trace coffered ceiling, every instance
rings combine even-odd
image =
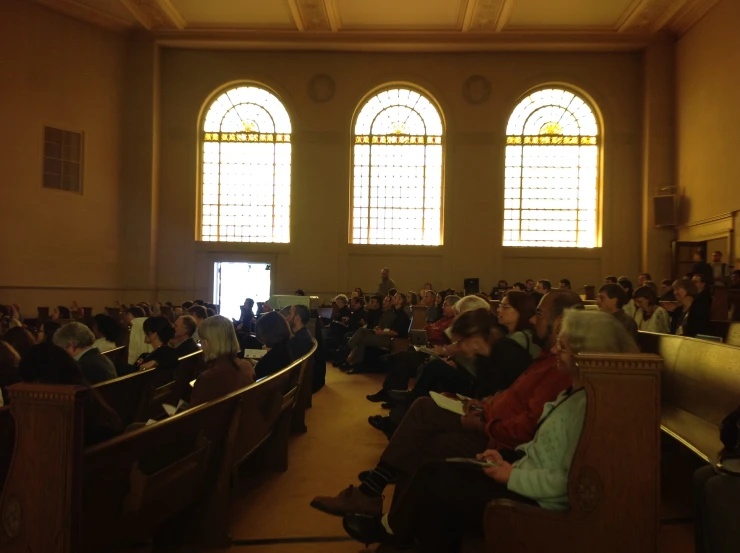
[[[290,49],[431,50],[484,50],[488,49],[567,48],[640,48],[657,32],[666,31],[681,36],[718,2],[735,0],[28,0],[62,13],[114,31],[140,30],[152,33],[165,45]]]

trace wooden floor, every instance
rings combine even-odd
[[[314,396],[312,409],[307,412],[306,422],[310,432],[292,438],[289,469],[285,473],[249,476],[240,484],[238,496],[231,509],[231,532],[234,544],[229,551],[247,553],[355,553],[367,551],[364,546],[348,539],[342,528],[341,519],[324,514],[311,508],[309,504],[315,495],[334,495],[350,484],[357,484],[357,472],[374,467],[387,441],[384,435],[367,425],[367,417],[382,412],[380,406],[367,401],[364,395],[378,391],[382,378],[378,375],[347,375],[329,367],[326,386]],[[660,553],[693,553],[693,527],[690,523],[662,525]],[[386,505],[392,495],[390,487],[386,492]]]

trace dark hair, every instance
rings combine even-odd
[[[625,303],[629,302],[632,298],[633,292],[633,286],[631,281],[626,277],[620,277],[617,283],[626,291],[627,297]]]
[[[374,299],[378,302],[379,305],[382,305],[383,299],[384,299],[383,296],[379,295],[380,294],[376,294],[370,297],[371,300]]]
[[[169,320],[163,316],[154,316],[146,319],[143,325],[143,329],[146,334],[152,333],[156,333],[163,344],[167,344],[174,336],[174,330]]]
[[[521,282],[517,281],[512,286],[512,288],[520,291],[524,291],[526,288],[525,284]]]
[[[9,307],[5,305],[0,304],[0,317],[2,317],[9,316],[11,311]]]
[[[554,321],[554,319],[563,315],[566,309],[584,309],[583,301],[576,293],[571,290],[563,289],[553,290],[547,295],[553,297],[551,321]]]
[[[672,281],[669,279],[665,279],[661,281],[661,284],[670,287],[672,287],[673,281]]]
[[[365,305],[364,299],[360,296],[356,297],[354,297],[350,298],[350,302],[354,301],[355,303],[360,305],[360,308],[364,308],[364,303]]]
[[[189,315],[181,315],[177,318],[182,320],[182,321],[187,330],[188,335],[192,337],[197,329],[197,325],[193,317]],[[173,330],[174,332],[174,327]]]
[[[310,319],[310,310],[306,305],[300,304],[293,305],[294,315],[299,317],[303,325],[306,325]]]
[[[653,289],[648,286],[644,285],[644,286],[639,287],[634,291],[633,298],[645,298],[650,305],[655,305],[658,300],[657,295]]]
[[[12,327],[1,338],[10,345],[23,357],[36,342],[34,336],[26,328],[20,327]]]
[[[708,282],[707,278],[704,274],[700,273],[696,273],[692,276],[699,278],[699,279],[703,284],[707,284]]]
[[[673,282],[673,288],[680,288],[685,290],[688,296],[692,297],[696,297],[699,293],[693,281],[685,279],[677,280]]]
[[[169,301],[166,301],[164,305],[171,307],[173,307],[173,303]]]
[[[608,298],[612,299],[617,298],[617,308],[621,309],[628,301],[626,292],[624,288],[619,284],[608,283],[610,284],[605,284],[600,287],[599,293],[604,292]]]
[[[552,285],[550,281],[546,279],[541,279],[537,282],[542,285],[542,288],[549,292],[550,291],[552,290]]]
[[[410,304],[413,305],[417,305],[418,303],[418,296],[416,292],[411,291],[407,292],[411,295],[411,300]]]
[[[48,384],[79,385],[89,386],[88,385],[77,362],[60,347],[50,343],[43,343],[32,346],[22,358],[19,367],[20,376],[24,382],[36,382]]]
[[[48,320],[41,324],[41,329],[44,333],[44,342],[52,342],[53,337],[57,330],[61,329],[61,324],[55,321]]]
[[[400,293],[400,295],[402,299],[402,305],[401,307],[402,309],[408,306],[408,301],[405,294],[401,293]],[[399,294],[397,291],[396,294],[394,294],[394,298],[395,300],[395,295],[397,295]]]
[[[566,287],[570,288],[571,287],[571,283],[569,279],[564,279],[566,278],[559,280],[559,284],[563,284],[567,286]]]
[[[290,331],[289,326],[285,318],[277,312],[272,311],[264,314],[257,320],[256,331],[257,337],[267,348],[272,348],[290,339]]]
[[[734,270],[732,271],[732,275],[739,275],[740,277],[740,269],[738,270]]]
[[[109,316],[104,314],[96,314],[94,318],[95,325],[102,335],[109,341],[115,343],[118,339],[120,331],[120,328],[116,320]]]
[[[148,304],[144,303],[139,303],[138,306],[144,313],[144,316],[149,317],[151,317],[153,313],[152,312],[151,308]]]
[[[130,314],[135,318],[140,318],[145,317],[145,313],[143,308],[139,306],[132,306],[127,309],[126,310],[125,312]]]
[[[207,317],[211,317],[216,315],[216,313],[215,309],[208,307],[207,309],[206,307]]]
[[[509,305],[517,311],[519,315],[519,319],[514,330],[517,331],[532,330],[532,325],[529,320],[534,316],[536,309],[536,305],[533,297],[527,292],[515,290],[509,290],[504,296],[508,301]]]
[[[477,335],[481,335],[485,340],[489,340],[495,322],[489,310],[482,308],[465,312],[459,315],[453,324],[451,331],[454,336],[462,339],[471,337]]]
[[[57,306],[57,308],[59,312],[59,318],[66,319],[70,319],[71,317],[70,309],[68,307],[62,306]]]
[[[639,273],[641,274],[637,276],[644,276],[645,278],[645,280],[651,281],[652,279],[650,274],[646,272],[642,272],[644,273]]]
[[[205,301],[201,299],[197,299],[192,302],[196,305],[204,306],[205,308]]]
[[[299,289],[295,291],[294,295],[301,296],[305,296],[305,292],[301,289]]]
[[[246,298],[244,304],[249,306],[250,309],[253,308],[254,304],[254,300],[251,298]]]
[[[197,319],[203,320],[209,317],[206,308],[202,306],[198,305],[193,305],[188,309],[188,313]]]
[[[388,290],[388,294],[386,295],[393,296],[398,292],[396,288],[392,288]]]
[[[606,283],[612,283],[616,284],[618,281],[617,277],[615,276],[609,275],[611,276],[606,276],[604,280],[605,280]]]
[[[6,387],[17,383],[21,381],[20,375],[18,369],[18,365],[20,360],[20,356],[11,345],[0,339],[0,387],[4,404],[7,405],[9,400]]]
[[[191,301],[186,301],[182,303],[181,306],[183,310],[188,310],[195,304]]]

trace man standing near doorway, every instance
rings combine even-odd
[[[729,283],[730,269],[726,263],[722,262],[722,251],[714,251],[712,254],[712,262],[710,265],[712,269],[715,284],[718,283],[723,283],[726,285]]]
[[[379,284],[377,293],[383,297],[387,296],[389,289],[396,289],[396,285],[393,280],[389,278],[389,272],[390,272],[388,267],[384,267],[381,271],[381,280]]]

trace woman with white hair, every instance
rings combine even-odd
[[[427,553],[447,553],[460,551],[463,533],[472,526],[480,532],[486,506],[492,499],[505,498],[536,505],[542,508],[562,511],[569,509],[568,473],[583,428],[587,399],[573,356],[579,353],[636,353],[638,349],[633,339],[617,320],[608,314],[594,311],[566,310],[557,345],[559,357],[558,368],[572,378],[572,386],[560,394],[556,400],[546,404],[532,440],[512,450],[487,450],[476,457],[493,462],[494,466],[478,469],[467,465],[434,461],[423,464],[414,474],[409,484],[395,495],[390,512],[383,516],[346,515],[343,526],[350,536],[366,544],[375,543],[402,544],[416,538],[420,551]]]
[[[205,319],[199,328],[200,341],[207,367],[196,379],[191,396],[191,405],[197,405],[214,400],[252,384],[255,380],[255,368],[248,360],[236,358],[240,349],[233,324],[225,317],[218,315]]]

